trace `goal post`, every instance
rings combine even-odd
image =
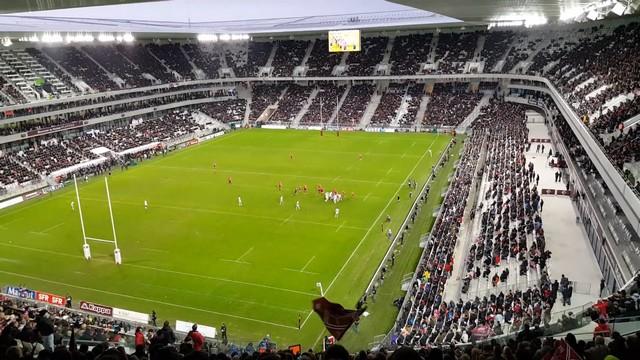
[[[76,176],[74,173],[73,177],[76,196],[76,200],[78,204],[78,210],[82,233],[83,243],[82,247],[85,260],[91,260],[92,256],[91,253],[91,249],[88,241],[93,241],[107,243],[114,243],[114,250],[113,254],[115,263],[119,265],[122,263],[122,255],[117,243],[117,238],[113,213],[108,182],[107,176],[105,179],[105,187],[107,196],[107,200],[113,237],[113,240],[99,238],[88,236],[87,235],[84,219]]]

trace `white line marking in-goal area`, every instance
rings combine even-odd
[[[140,249],[144,250],[149,251],[160,253],[169,253],[169,251],[165,250],[157,249],[153,248],[141,247]]]
[[[7,229],[8,229],[7,225],[13,223],[22,219],[23,218],[17,218],[10,221],[6,222],[2,224],[0,224],[0,229],[6,230]]]
[[[431,148],[437,139],[434,139],[433,141],[425,151],[408,174],[407,176],[390,199],[361,239],[357,244],[355,248],[334,277],[327,287],[325,288],[324,292],[325,296],[330,290],[350,262],[369,234],[376,225],[387,209],[394,200],[402,188],[407,182],[414,172],[418,166],[423,160],[427,153],[427,150],[431,149]],[[314,348],[321,336],[324,329],[323,329],[314,346]]]
[[[319,273],[306,271],[306,269],[315,258],[315,255],[310,258],[310,259],[301,269],[283,268],[283,270],[302,273],[306,274],[315,275],[319,275],[317,274]]]
[[[64,225],[64,222],[49,227],[40,231],[31,231],[28,233],[34,234],[48,236],[46,235],[50,235],[48,232],[61,226]]]
[[[283,270],[294,272],[296,272],[311,275],[319,275],[318,273],[314,272],[305,271],[296,269],[288,268],[283,268]]]
[[[191,273],[166,269],[158,268],[155,267],[128,263],[124,262],[121,266],[130,267],[179,275],[209,280],[225,282],[273,290],[298,294],[313,297],[317,297],[317,293],[313,293],[278,287],[256,283],[242,281],[224,278]],[[79,259],[84,259],[83,256],[54,251],[4,243],[0,242],[0,246],[2,246],[31,251]],[[91,261],[94,261],[113,264],[113,259],[102,259],[94,257]]]
[[[305,271],[306,269],[315,258],[315,254],[303,267],[301,270],[301,271]]]
[[[292,213],[291,215],[287,217],[287,218],[282,221],[281,225],[283,225],[289,222],[289,221],[293,215]]]
[[[235,260],[225,259],[221,259],[221,261],[237,263],[242,264],[249,264],[251,263],[241,260],[246,256],[250,253],[250,252],[254,250],[254,247],[249,248],[246,252],[236,259]]]
[[[324,290],[325,294],[331,289],[337,279],[342,273],[355,254],[371,231],[376,225],[387,209],[396,197],[396,196],[407,182],[410,177],[411,177],[418,166],[423,160],[427,153],[426,149],[421,157],[416,163],[407,176],[398,188],[394,194],[389,200],[386,205],[378,215],[354,249],[331,282],[329,284]],[[427,150],[431,148],[434,143],[435,143],[436,139],[435,138]]]
[[[274,221],[281,221],[281,218],[262,215],[255,215],[244,213],[202,208],[167,205],[154,203],[154,208],[159,208],[179,210],[184,210],[202,212],[225,215],[253,218]],[[325,223],[306,220],[301,220],[291,219],[292,222],[322,226],[335,227],[335,223]],[[141,206],[138,202],[125,201],[119,200],[112,200],[112,204],[122,204],[132,206]],[[81,200],[85,201],[106,202],[105,200],[93,198],[84,198]],[[358,230],[363,230],[366,228],[353,226],[347,226],[350,228]]]
[[[250,318],[242,316],[229,314],[210,310],[172,303],[135,296],[108,291],[87,287],[75,285],[57,281],[50,280],[28,275],[21,274],[0,270],[0,273],[7,275],[29,279],[63,286],[73,288],[111,295],[136,300],[152,303],[202,312],[239,319],[255,322],[291,329],[297,330],[298,328],[293,326],[285,325],[268,321]]]

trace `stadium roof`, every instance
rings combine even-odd
[[[256,34],[313,31],[336,29],[397,27],[420,25],[435,25],[449,23],[460,23],[457,19],[383,0],[329,0],[302,2],[298,0],[238,0],[232,1],[210,0],[173,0],[116,4],[119,0],[106,0],[113,5],[81,7],[49,10],[6,13],[0,16],[0,28],[5,32],[63,31],[161,33],[243,33]],[[100,3],[96,0],[91,1],[85,0],[84,3]],[[70,6],[74,1],[67,0]]]
[[[168,37],[197,33],[226,33],[259,34],[263,35],[322,31],[336,29],[374,29],[442,26],[446,24],[471,26],[503,22],[519,22],[535,25],[562,19],[582,21],[599,19],[613,14],[615,6],[622,7],[624,15],[636,11],[639,0],[345,0],[237,0],[233,1],[215,0],[163,0],[159,1],[139,0],[9,0],[0,2],[0,33],[25,34],[36,32],[133,32],[139,35],[161,35]],[[597,17],[588,16],[593,8],[597,13]]]

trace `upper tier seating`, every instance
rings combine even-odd
[[[59,47],[43,47],[40,50],[49,56],[67,71],[75,77],[82,80],[95,91],[105,91],[114,90],[119,88],[107,75],[105,72],[79,50],[74,47],[68,46],[63,46]]]

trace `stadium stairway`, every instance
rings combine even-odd
[[[41,56],[45,58],[59,69],[70,78],[72,83],[79,91],[83,93],[92,91],[93,89],[87,84],[82,80],[75,77],[66,69],[52,57],[46,53],[42,51],[40,51]]]
[[[269,56],[265,65],[264,64],[264,68],[272,68],[272,64],[276,54],[277,50],[279,46],[278,42],[274,42]]]
[[[291,127],[296,128],[298,127],[301,120],[307,112],[313,101],[319,92],[319,88],[316,87],[311,93],[308,98],[305,104],[301,109],[297,115],[296,115],[291,124]]]
[[[367,106],[359,123],[358,128],[362,129],[366,128],[369,124],[380,102],[382,95],[377,90],[372,96]]]
[[[496,63],[493,68],[494,69],[484,69],[486,73],[487,72],[502,72],[504,66],[506,62],[507,57],[512,50],[513,50],[517,43],[517,37],[514,36],[511,43],[505,52],[501,56],[501,57]]]
[[[302,61],[300,65],[299,66],[305,67],[307,62],[310,57],[314,46],[316,41],[319,41],[319,39],[313,39],[313,40],[309,42],[309,45],[306,51]]]
[[[477,40],[477,44],[472,60],[471,58],[471,62],[479,62],[480,60],[480,56],[485,44],[486,40],[486,35],[480,35]]]
[[[419,128],[422,126],[422,122],[426,113],[426,112],[430,99],[427,95],[423,95],[421,99],[421,100],[418,111],[417,110],[415,121],[413,125],[414,128]]]
[[[408,93],[409,87],[412,85],[406,85],[404,93],[401,102],[396,111],[396,115],[392,121],[389,125],[391,127],[398,127],[399,123],[402,118],[408,111],[408,102],[409,98]]]
[[[430,53],[428,59],[428,63],[435,63],[436,61],[436,49],[438,44],[439,38],[439,32],[436,32],[432,38],[432,40],[430,46]]]
[[[0,72],[9,83],[13,85],[14,89],[23,97],[31,101],[37,100],[40,96],[28,85],[27,81],[20,70],[25,67],[19,61],[14,54],[8,51],[0,51]],[[14,99],[17,103],[19,99]]]
[[[638,114],[625,121],[624,124],[625,129],[629,129],[636,125],[640,124],[640,114]]]
[[[191,69],[192,72],[198,80],[206,79],[207,77],[203,70],[199,69],[194,63],[193,61],[188,55],[183,46],[179,46],[179,48],[181,52],[190,65],[192,70]]]
[[[380,64],[389,64],[389,61],[394,42],[396,38],[395,36],[390,36],[387,42],[387,44],[383,58]]]
[[[493,96],[493,91],[489,92],[485,92],[483,96],[475,107],[470,114],[468,114],[466,118],[460,123],[456,129],[456,132],[461,133],[465,133],[467,129],[480,114],[482,108],[488,105],[490,100]]]
[[[13,52],[18,59],[25,65],[27,69],[31,71],[33,75],[44,79],[55,88],[54,93],[65,96],[73,96],[73,89],[71,89],[53,74],[51,73],[41,64],[28,53],[23,50],[14,50]],[[27,80],[31,81],[35,81],[35,78],[31,78],[27,77]]]
[[[327,122],[327,125],[332,125],[334,122],[336,118],[338,113],[341,108],[351,89],[351,84],[349,83],[346,88],[339,101],[336,107],[333,111],[331,115],[331,116]]]
[[[181,79],[181,75],[180,75],[175,71],[165,64],[165,62],[159,57],[150,50],[147,46],[143,46],[143,49],[146,51],[154,58],[164,67],[166,71],[170,73],[177,79]]]
[[[105,68],[95,59],[87,52],[81,47],[76,47],[77,50],[82,53],[85,57],[91,61],[99,68],[115,83],[121,88],[125,85],[125,80],[121,78],[116,74],[110,72]]]

